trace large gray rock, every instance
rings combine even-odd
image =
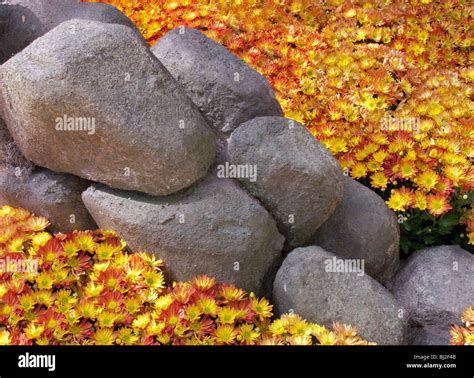
[[[130,28],[120,25],[73,19],[62,24],[34,42],[20,53],[1,66],[0,75],[6,122],[16,143],[25,156],[36,164],[58,172],[69,173],[121,189],[135,190],[157,195],[167,195],[187,187],[206,175],[208,169],[214,161],[215,149],[214,135],[197,108],[169,73],[142,43]]]
[[[272,279],[271,275],[280,257],[284,239],[279,233],[275,222],[264,208],[255,200],[250,197],[231,180],[219,180],[210,176],[198,185],[180,194],[160,198],[147,196],[136,193],[113,190],[106,187],[92,187],[83,193],[83,202],[101,228],[116,230],[127,242],[134,251],[146,250],[164,259],[170,278],[176,280],[189,280],[196,275],[205,274],[214,277],[220,281],[232,283],[258,294],[267,294],[271,288]]]
[[[409,313],[411,321],[414,326],[436,327],[448,330],[451,324],[459,323],[463,310],[474,304],[474,256],[458,246],[444,246],[427,248],[413,253],[388,286],[395,296]]]
[[[212,126],[217,130],[225,134],[232,132],[237,126],[246,121],[259,116],[282,115],[282,110],[275,97],[274,92],[265,78],[252,69],[243,61],[219,44],[208,38],[198,30],[181,27],[168,32],[152,47],[152,51],[185,89],[191,98],[199,107]]]
[[[317,231],[313,239],[313,243],[343,258],[356,259],[364,259],[366,272],[379,281],[384,282],[392,276],[399,264],[399,227],[395,213],[388,208],[383,199],[371,190],[349,177],[344,177],[344,187],[343,200],[331,216]]]
[[[437,327],[433,327],[430,326],[426,327],[410,327],[410,336],[409,345],[449,345],[450,339],[450,332],[449,334],[450,327],[443,328]]]
[[[29,45],[32,42],[65,21],[73,19],[85,19],[114,24],[121,24],[131,28],[136,35],[140,37],[140,33],[131,20],[112,5],[101,3],[83,3],[77,0],[7,0],[5,4],[0,5],[0,64],[19,52]],[[142,44],[147,45],[146,41],[142,38]]]
[[[407,320],[402,309],[389,291],[371,277],[348,271],[342,272],[334,272],[327,269],[329,264],[334,261],[335,255],[315,246],[294,249],[287,257],[279,269],[274,282],[273,301],[277,315],[293,311],[309,321],[316,322],[329,326],[334,322],[350,324],[356,327],[363,338],[382,344],[398,345],[406,342],[406,330]]]
[[[7,172],[0,172],[0,206],[7,205],[24,208],[38,215],[47,217],[51,223],[49,229],[55,232],[61,232],[66,233],[78,229],[82,230],[89,229],[95,229],[96,225],[92,218],[89,214],[81,200],[81,194],[90,184],[89,182],[71,175],[58,174],[44,169],[39,169],[24,177],[17,177]]]
[[[341,200],[343,187],[343,176],[338,162],[311,134],[305,127],[295,121],[279,117],[259,117],[243,124],[230,136],[228,148],[229,162],[235,166],[255,166],[257,171],[257,178],[240,177],[239,180],[249,192],[261,200],[265,207],[270,211],[277,221],[281,231],[286,236],[289,247],[301,246],[310,242],[313,234],[331,215]]]

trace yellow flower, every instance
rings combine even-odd
[[[364,163],[358,162],[352,167],[351,172],[351,176],[355,179],[361,178],[366,176],[367,172],[367,168]]]
[[[426,196],[423,192],[419,191],[416,191],[414,195],[414,206],[419,209],[421,210],[425,210],[427,207],[427,203]]]
[[[79,250],[93,252],[96,244],[94,241],[93,237],[87,232],[78,232],[76,237],[74,238],[74,242]]]
[[[110,312],[105,311],[100,313],[97,317],[97,321],[100,327],[103,328],[112,328],[114,325],[117,318],[117,315],[114,314]]]
[[[239,312],[239,311],[230,307],[226,306],[219,309],[218,314],[218,319],[221,324],[230,324],[234,323],[235,319]]]
[[[87,298],[94,298],[99,296],[102,292],[104,290],[104,286],[101,284],[97,284],[91,281],[86,285],[85,292]]]
[[[468,243],[472,245],[474,245],[474,231],[469,233],[468,234],[469,241]]]
[[[2,299],[4,295],[8,292],[8,289],[6,285],[4,284],[0,284],[0,299]]]
[[[133,314],[138,311],[140,307],[140,303],[138,299],[134,298],[129,298],[125,300],[125,310],[131,314]]]
[[[146,264],[150,267],[154,269],[158,268],[163,266],[164,264],[163,260],[159,259],[154,255],[153,255],[143,252],[144,253],[140,253],[140,255],[143,259]]]
[[[145,329],[149,323],[151,319],[149,314],[147,313],[140,315],[134,320],[132,324],[134,328],[143,329]]]
[[[285,326],[282,320],[281,319],[277,319],[271,323],[269,327],[269,331],[273,334],[272,335],[276,336],[284,334],[286,331]]]
[[[19,253],[23,251],[25,246],[24,245],[25,240],[26,242],[26,238],[24,237],[16,237],[8,243],[7,247],[7,251],[12,252],[17,252]]]
[[[114,254],[120,251],[121,247],[116,245],[105,243],[101,243],[95,248],[95,252],[99,261],[110,260]]]
[[[36,325],[36,324],[32,322],[30,323],[29,323],[25,330],[25,335],[29,340],[33,340],[38,338],[43,334],[45,327],[42,325]]]
[[[132,329],[128,328],[121,328],[117,333],[117,344],[122,345],[132,345],[136,344],[139,338],[134,334]]]
[[[336,335],[332,332],[330,331],[329,331],[321,333],[318,337],[318,340],[320,345],[336,345],[337,343],[337,339]]]
[[[216,328],[215,333],[216,341],[219,343],[228,344],[232,344],[234,341],[237,335],[237,333],[233,326],[229,325],[221,325]]]
[[[406,179],[411,178],[416,175],[416,169],[415,164],[411,161],[404,160],[400,165],[399,169],[400,175],[401,177]]]
[[[233,286],[230,286],[224,285],[220,293],[225,300],[226,302],[235,301],[239,301],[243,300],[246,294],[245,291],[232,285]]]
[[[52,274],[51,274],[47,272],[40,272],[36,277],[36,283],[39,290],[47,289],[46,290],[52,289],[54,282]]]
[[[444,173],[446,177],[450,179],[454,184],[458,184],[465,176],[465,171],[466,171],[465,167],[457,166],[449,166],[444,169]]]
[[[312,340],[311,336],[307,335],[292,335],[288,340],[290,345],[312,345]]]
[[[158,298],[157,299],[154,304],[155,309],[160,311],[165,310],[172,304],[174,300],[170,294],[166,294],[168,295],[163,295]]]
[[[94,336],[95,344],[98,345],[111,345],[113,344],[115,340],[115,336],[113,331],[114,330],[109,328],[105,328],[103,329],[98,329],[95,334]]]
[[[94,320],[96,317],[97,312],[95,307],[93,303],[89,302],[84,302],[80,304],[75,308],[81,317],[90,319]]]
[[[218,308],[216,303],[214,299],[210,298],[200,298],[202,299],[198,300],[197,304],[202,312],[204,314],[214,316],[217,314]]]
[[[149,324],[147,328],[147,334],[155,336],[160,335],[166,326],[166,323],[162,322],[158,322],[154,320],[152,320]]]
[[[162,272],[158,272],[152,271],[151,272],[147,272],[143,273],[143,276],[145,280],[148,287],[155,289],[160,289],[164,287],[164,277]]]
[[[53,296],[51,292],[47,290],[40,290],[35,293],[36,301],[37,303],[46,307],[50,307],[53,303],[54,301]]]
[[[406,208],[410,206],[412,202],[412,198],[405,192],[404,193],[401,189],[399,190],[394,190],[394,191],[388,201],[386,201],[387,205],[393,210],[398,211],[402,211],[406,210]]]
[[[199,319],[201,315],[201,312],[198,306],[196,305],[188,305],[185,311],[185,319],[192,322]]]
[[[419,187],[427,191],[429,191],[435,187],[439,180],[439,177],[434,171],[430,170],[426,170],[417,177],[416,182]]]
[[[388,179],[383,172],[375,172],[371,177],[371,183],[372,187],[383,189],[387,189],[386,188],[388,184]]]
[[[64,243],[63,248],[66,257],[70,258],[76,256],[79,250],[79,249],[75,242],[73,241],[68,241]]]
[[[260,336],[259,332],[256,331],[253,324],[244,324],[239,327],[238,331],[239,335],[237,337],[238,340],[243,342],[246,344],[254,344],[255,340]]]
[[[9,331],[7,330],[0,330],[0,345],[10,345],[12,341],[12,339]]]
[[[20,304],[20,308],[24,310],[25,311],[29,311],[33,309],[36,303],[35,298],[33,294],[25,294],[27,295],[22,295],[19,300]]]
[[[249,297],[250,298],[251,308],[258,316],[261,321],[265,318],[270,318],[272,315],[272,310],[273,306],[269,304],[268,300],[264,298],[258,300],[252,292]]]

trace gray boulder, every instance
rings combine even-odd
[[[54,232],[61,232],[66,233],[78,229],[82,230],[89,229],[95,229],[96,225],[92,218],[89,214],[81,200],[81,193],[91,184],[85,180],[69,175],[59,174],[43,169],[39,169],[26,176],[17,177],[7,172],[0,171],[0,206],[7,205],[24,208],[38,215],[47,217],[51,223],[50,230]]]
[[[426,327],[410,327],[410,336],[409,345],[449,345],[450,339],[450,332],[449,334],[450,327],[445,328],[433,327],[430,326]]]
[[[330,218],[319,228],[313,238],[313,243],[343,258],[356,259],[364,259],[366,272],[379,281],[384,282],[392,276],[399,264],[399,227],[395,213],[388,208],[383,199],[371,190],[349,177],[344,177],[344,192],[342,201]]]
[[[34,42],[0,67],[0,80],[6,123],[17,145],[26,157],[36,164],[57,172],[69,173],[121,189],[135,190],[157,195],[166,195],[186,188],[205,175],[214,160],[215,152],[214,135],[199,111],[164,67],[143,44],[130,28],[120,25],[73,19],[62,24]]]
[[[272,280],[271,275],[279,261],[284,239],[279,233],[275,222],[264,208],[255,200],[250,197],[231,180],[219,180],[210,176],[199,184],[177,195],[158,198],[135,193],[113,190],[104,186],[92,187],[83,193],[83,202],[101,228],[116,230],[127,242],[133,251],[140,251],[144,250],[157,255],[165,261],[167,271],[173,280],[191,280],[195,275],[205,274],[214,277],[220,281],[232,283],[260,295],[269,293]]]
[[[474,304],[474,256],[458,246],[441,246],[428,248],[414,252],[388,285],[393,294],[408,311],[413,326],[436,327],[442,329],[448,329],[453,324],[459,323],[463,310]]]
[[[279,269],[274,282],[273,299],[276,313],[281,314],[293,311],[309,321],[329,326],[334,322],[349,324],[357,327],[361,336],[367,340],[382,344],[398,345],[406,342],[406,330],[407,320],[402,309],[389,291],[370,277],[348,269],[344,271],[338,271],[335,262],[336,256],[316,246],[294,249],[287,257]]]
[[[275,97],[273,90],[265,78],[252,69],[244,62],[221,45],[208,38],[198,30],[181,27],[169,32],[157,41],[151,50],[185,89],[191,98],[198,106],[212,126],[221,133],[227,134],[233,131],[239,124],[259,116],[282,115],[282,110]]]
[[[257,171],[256,177],[237,177],[250,193],[258,198],[277,220],[279,228],[286,238],[289,247],[301,246],[310,243],[312,235],[331,215],[341,200],[343,188],[343,176],[337,161],[311,134],[305,127],[295,121],[279,117],[259,117],[243,124],[230,136],[228,148],[229,162],[236,167],[254,166]]]
[[[77,0],[7,0],[6,4],[0,5],[0,64],[7,60],[22,50],[35,40],[54,28],[63,22],[73,19],[85,19],[107,23],[124,25],[130,28],[138,36],[142,36],[131,20],[112,5],[101,3],[83,3]],[[147,45],[147,42],[141,37],[143,45]]]

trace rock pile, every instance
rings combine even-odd
[[[451,322],[460,309],[447,302],[416,310],[405,286],[425,284],[410,276],[414,262],[409,262],[393,281],[395,297],[383,286],[397,270],[399,233],[395,216],[375,193],[343,175],[337,161],[300,123],[284,118],[268,81],[232,54],[196,30],[179,28],[168,33],[151,50],[129,20],[113,7],[72,1],[15,1],[0,6],[1,57],[5,60],[0,69],[0,111],[8,130],[0,124],[0,149],[17,151],[13,154],[0,153],[0,201],[49,216],[57,231],[98,227],[115,229],[134,251],[149,250],[164,259],[171,279],[185,280],[204,273],[262,295],[273,296],[277,312],[294,311],[310,320],[328,324],[338,320],[358,326],[363,337],[381,343],[396,344],[405,342],[409,312],[412,326],[431,326],[439,314]],[[472,261],[466,255],[461,262],[472,270]],[[456,291],[468,278],[457,278]]]

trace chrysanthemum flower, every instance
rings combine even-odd
[[[355,179],[361,178],[366,176],[367,172],[367,168],[366,165],[360,162],[358,162],[352,167],[351,172],[351,176]]]
[[[204,297],[200,299],[199,299],[196,304],[198,305],[203,314],[214,316],[218,313],[218,308],[215,300],[211,298]]]
[[[432,215],[439,216],[445,213],[451,209],[453,207],[449,204],[449,200],[446,197],[441,194],[431,194],[427,196],[427,208],[428,210]]]
[[[12,342],[12,338],[9,331],[7,330],[0,330],[0,345],[11,345]]]
[[[192,280],[193,284],[198,290],[202,291],[206,291],[210,289],[215,286],[216,282],[217,281],[213,278],[207,276],[201,275],[196,277]]]
[[[119,329],[117,333],[117,338],[116,340],[118,345],[132,345],[136,344],[139,338],[135,335],[133,330],[129,328],[124,327],[124,328]]]
[[[428,192],[434,188],[438,182],[439,181],[439,177],[434,171],[430,170],[426,170],[419,175],[416,180],[417,185]]]
[[[95,344],[98,345],[112,345],[114,342],[116,338],[114,331],[110,328],[102,328],[104,329],[99,329],[95,332],[94,336]]]
[[[258,338],[260,337],[260,333],[256,331],[253,324],[242,324],[238,329],[238,333],[237,340],[238,340],[243,343],[249,345],[253,345]]]
[[[256,313],[260,320],[264,320],[265,318],[269,318],[272,316],[272,312],[273,306],[269,303],[267,299],[263,298],[259,300],[252,292],[249,297],[251,305],[251,309]]]
[[[32,322],[30,322],[26,328],[24,332],[25,332],[25,335],[29,340],[33,340],[39,338],[43,333],[45,329],[46,328],[42,325],[38,325]]]
[[[371,185],[376,188],[385,189],[387,188],[388,183],[388,179],[383,172],[377,172],[372,175],[371,176]]]
[[[387,204],[392,210],[399,211],[403,211],[413,204],[414,196],[413,192],[409,189],[402,187],[403,188],[394,190],[390,198],[387,202]]]
[[[227,307],[224,307],[220,308],[217,314],[218,320],[221,324],[233,324],[235,321],[237,315],[238,315],[239,311],[231,307],[225,306]]]
[[[239,301],[243,300],[246,294],[245,291],[232,285],[223,284],[219,293],[223,298],[226,302]]]
[[[215,332],[216,342],[220,344],[233,344],[236,337],[237,337],[238,333],[232,325],[221,325],[216,328]]]

